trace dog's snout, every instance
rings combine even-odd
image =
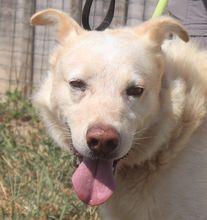
[[[118,146],[119,142],[119,134],[116,130],[116,129],[111,126],[107,125],[94,125],[88,129],[86,136],[87,143],[89,148],[94,152],[100,154],[105,154],[110,153]]]

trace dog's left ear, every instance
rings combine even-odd
[[[168,17],[161,17],[157,18],[153,18],[145,22],[139,26],[134,29],[135,33],[139,36],[141,35],[145,35],[149,37],[151,41],[155,42],[155,46],[160,48],[163,42],[167,36],[165,35],[172,33],[178,35],[183,41],[187,42],[189,41],[189,37],[187,32],[181,24],[176,20],[172,18]]]
[[[36,13],[31,17],[31,24],[34,25],[56,25],[57,29],[57,40],[60,42],[66,37],[72,33],[77,34],[79,34],[83,32],[84,30],[76,21],[63,12],[55,9],[47,9]]]

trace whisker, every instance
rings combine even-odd
[[[48,128],[57,128],[63,131],[69,132],[69,129],[65,128],[66,127],[61,127],[61,126],[54,122],[52,124],[51,122],[48,126]]]
[[[135,136],[142,133],[142,132],[146,130],[146,127],[145,127],[141,129],[136,131],[133,135],[134,136]]]
[[[153,138],[153,136],[150,136],[146,137],[135,137],[134,140],[143,140]]]

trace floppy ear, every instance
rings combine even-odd
[[[74,33],[79,34],[84,31],[83,30],[78,23],[66,14],[65,13],[55,9],[48,9],[35,13],[31,18],[31,24],[34,25],[56,25],[57,27],[57,39],[60,43],[68,34]]]
[[[158,17],[160,18],[156,18],[150,19],[151,20],[145,22],[141,25],[139,27],[135,28],[135,33],[138,35],[148,35],[151,41],[152,40],[155,44],[155,46],[160,47],[163,42],[165,39],[167,34],[173,33],[179,36],[183,41],[187,42],[189,41],[189,37],[187,32],[181,24],[176,20],[172,18],[168,17]]]

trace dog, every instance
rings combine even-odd
[[[207,220],[207,121],[206,117],[207,83],[207,52],[199,49],[190,41],[186,31],[178,21],[169,17],[153,18],[136,27],[126,27],[102,31],[86,31],[70,17],[63,12],[53,9],[47,9],[34,14],[31,19],[32,25],[54,25],[57,29],[57,40],[58,44],[50,56],[50,71],[35,94],[33,100],[51,136],[59,146],[73,153],[81,160],[72,177],[73,188],[80,199],[90,205],[100,205],[100,213],[103,219],[112,220],[199,220]],[[177,35],[172,39],[168,38],[169,34]]]

